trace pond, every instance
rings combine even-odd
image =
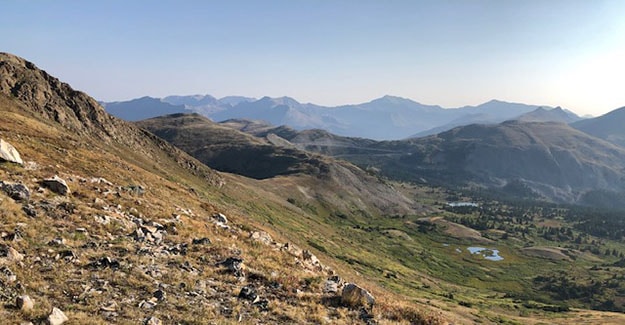
[[[467,249],[471,254],[475,254],[482,255],[485,259],[493,261],[500,261],[504,259],[503,257],[499,255],[499,250],[495,249],[490,249],[482,247],[467,247]]]

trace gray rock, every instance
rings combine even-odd
[[[238,298],[248,300],[255,302],[258,298],[258,296],[254,287],[250,286],[244,286],[241,290],[238,296]]]
[[[161,320],[156,317],[152,316],[147,318],[146,318],[144,322],[144,325],[161,325],[163,324]]]
[[[22,165],[23,165],[23,161],[19,153],[15,148],[14,146],[7,142],[2,139],[0,139],[0,161],[6,161],[16,163]]]
[[[66,182],[61,178],[56,175],[54,177],[46,179],[40,182],[41,185],[60,195],[67,195],[71,192]]]
[[[333,293],[333,294],[338,292],[338,287],[339,283],[336,282],[331,280],[327,280],[324,285],[323,292],[324,293],[328,294],[329,293]]]
[[[48,321],[50,325],[61,325],[70,319],[59,309],[55,307],[56,308],[53,308],[52,312],[48,317]]]
[[[16,307],[21,310],[24,311],[28,311],[33,309],[34,305],[34,303],[31,298],[27,295],[21,295],[16,298]]]
[[[163,290],[159,289],[160,290],[156,290],[153,294],[153,297],[157,299],[158,301],[162,301],[166,298],[166,294]]]
[[[366,290],[353,283],[347,283],[343,288],[341,296],[341,301],[345,306],[352,307],[364,307],[369,310],[372,309],[375,302],[375,298]]]
[[[235,276],[240,277],[238,276],[243,276],[243,259],[238,257],[228,257],[227,259],[219,263],[220,264],[225,266],[231,272],[235,274]]]
[[[30,190],[25,185],[17,183],[12,183],[4,182],[0,181],[1,188],[7,195],[16,201],[28,201],[30,198]]]
[[[226,216],[221,213],[216,213],[218,214],[214,214],[213,217],[217,222],[224,224],[224,225],[228,223],[228,220]]]
[[[195,245],[210,245],[211,243],[210,239],[205,237],[201,238],[193,238],[192,240],[192,244]]]
[[[37,216],[37,212],[33,204],[25,204],[22,208],[22,209],[26,215],[32,218],[38,217]]]
[[[270,245],[274,242],[273,241],[272,237],[267,233],[263,231],[256,231],[252,233],[250,237],[252,240],[260,242],[266,245]]]

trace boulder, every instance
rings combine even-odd
[[[332,293],[330,294],[335,294],[339,291],[339,287],[342,282],[341,278],[338,276],[331,276],[331,277],[327,279],[324,285],[323,292],[327,294]]]
[[[152,316],[146,319],[145,318],[144,324],[147,325],[162,325],[162,321],[156,317]]]
[[[228,257],[227,259],[219,263],[220,264],[224,266],[231,272],[235,274],[235,276],[240,277],[238,276],[243,276],[243,259],[238,257]]]
[[[31,298],[27,295],[21,295],[16,298],[16,307],[21,310],[24,311],[29,311],[33,309],[34,305],[34,303]]]
[[[193,238],[192,240],[192,244],[195,245],[210,245],[211,243],[210,239],[205,237],[201,238]]]
[[[48,321],[50,325],[61,325],[70,319],[59,309],[55,307],[56,308],[53,308],[52,312],[48,317]]]
[[[364,307],[369,310],[372,309],[375,302],[375,298],[366,290],[353,283],[347,283],[343,288],[341,296],[341,301],[345,306],[350,307]]]
[[[241,290],[238,296],[238,298],[248,300],[255,302],[258,298],[258,296],[254,287],[250,286],[246,286],[241,289]]]
[[[16,163],[22,165],[23,165],[23,161],[18,151],[9,143],[1,139],[0,140],[0,161],[6,161]]]
[[[15,262],[19,262],[23,260],[24,259],[24,255],[18,252],[18,251],[11,247],[8,247],[7,252],[7,259],[10,261]]]
[[[260,242],[266,245],[270,245],[274,242],[273,241],[272,237],[267,233],[263,231],[256,231],[252,233],[250,237],[252,240]]]
[[[28,201],[30,198],[30,193],[29,189],[25,185],[17,183],[12,183],[4,182],[0,181],[0,185],[2,190],[10,197],[16,201]]]
[[[224,225],[228,223],[228,220],[226,216],[221,213],[217,213],[213,215],[213,218],[218,222],[224,224]]]
[[[46,179],[40,182],[41,185],[60,195],[66,195],[70,193],[70,190],[66,182],[61,178],[56,175],[54,177]]]

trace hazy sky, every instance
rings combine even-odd
[[[625,1],[575,0],[418,1],[414,0],[344,1],[338,0],[228,1],[31,1],[1,0],[0,50],[20,55],[57,77],[101,100],[122,100],[148,95],[158,97],[174,94],[195,94],[293,97],[299,101],[330,105],[364,102],[386,94],[410,98],[419,102],[450,107],[479,104],[491,99],[565,107],[578,113],[598,115],[625,105]]]

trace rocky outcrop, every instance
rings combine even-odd
[[[165,153],[166,157],[174,161],[177,165],[193,174],[205,179],[214,186],[220,186],[224,184],[223,179],[213,171],[156,136],[133,125],[109,115],[96,100],[84,93],[74,89],[69,85],[50,75],[30,62],[14,55],[0,52],[0,94],[13,98],[21,103],[20,108],[28,110],[48,122],[57,123],[74,134],[81,136],[93,136],[98,142],[106,144],[115,142],[127,147],[139,154],[155,159],[160,154]]]
[[[375,302],[375,298],[366,290],[353,283],[347,283],[343,288],[341,296],[341,300],[344,305],[351,307],[364,307],[370,311],[373,307]]]
[[[0,188],[10,197],[16,201],[28,201],[30,197],[30,191],[27,186],[17,183],[11,183],[0,181]]]
[[[60,195],[67,195],[71,192],[65,180],[55,175],[54,177],[46,179],[40,182],[41,185]]]
[[[0,139],[0,161],[6,161],[16,163],[22,165],[23,165],[23,161],[19,153],[15,148],[14,146],[7,142],[2,139]]]

